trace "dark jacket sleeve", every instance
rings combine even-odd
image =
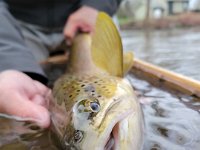
[[[10,14],[7,9],[6,4],[1,1],[0,2],[0,72],[5,70],[12,69],[24,72],[26,73],[33,78],[42,82],[44,84],[47,80],[44,73],[34,58],[34,57],[26,45],[21,34],[16,21]]]
[[[97,10],[106,12],[110,15],[112,16],[117,10],[117,9],[119,5],[122,0],[81,0],[81,5],[84,5],[92,7],[97,9]]]

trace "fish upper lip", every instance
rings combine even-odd
[[[122,102],[121,99],[114,99],[114,101],[106,111],[104,115],[105,116],[107,116],[109,112],[111,112],[113,107],[117,105]],[[99,129],[104,121],[105,119],[106,121],[106,117],[104,117],[101,121],[101,122],[98,126]]]

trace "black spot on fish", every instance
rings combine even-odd
[[[89,84],[86,88],[85,86],[85,92],[91,91],[95,91],[95,90],[94,86],[90,85]]]
[[[89,114],[89,115],[87,119],[88,120],[92,120],[94,116],[95,118],[96,114],[97,113],[92,112],[90,113]]]
[[[68,87],[65,86],[63,86],[63,90],[64,90]]]

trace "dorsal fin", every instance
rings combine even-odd
[[[123,55],[122,44],[120,36],[117,29],[112,20],[108,15],[102,12],[100,12],[97,19],[95,28],[95,32],[92,36],[92,42],[91,49],[92,59],[95,65],[99,68],[112,75],[122,77],[123,75]]]

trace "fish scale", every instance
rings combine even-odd
[[[123,76],[130,68],[132,61],[132,55],[124,55],[127,61],[123,61],[123,54],[121,40],[119,34],[110,17],[104,13],[100,12],[98,16],[94,35],[83,33],[76,36],[73,42],[70,54],[67,73],[65,74],[56,81],[53,90],[53,98],[50,104],[50,108],[52,121],[52,130],[58,138],[64,150],[104,150],[108,147],[113,150],[138,150],[142,148],[143,134],[143,120],[140,105],[136,98],[136,95],[131,85]]]
[[[63,92],[66,98],[63,100],[68,101],[72,101],[76,100],[76,97],[80,95],[88,95],[96,97],[104,97],[108,98],[113,96],[116,90],[117,86],[117,80],[120,80],[117,78],[113,79],[113,77],[111,78],[110,76],[86,75],[81,76],[69,75],[65,75],[63,78],[65,79],[60,79],[62,83],[62,85],[58,90],[54,90],[54,95],[60,95],[55,93],[59,91],[62,92]],[[57,99],[59,105],[60,104],[61,104],[63,99],[62,97]]]

